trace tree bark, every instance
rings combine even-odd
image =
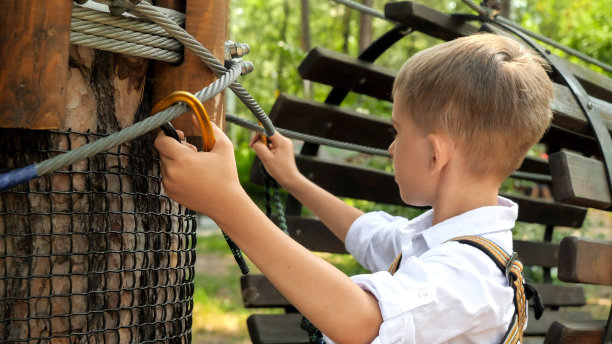
[[[58,171],[0,193],[0,338],[9,342],[100,343],[164,342],[183,343],[190,340],[195,244],[195,215],[163,195],[159,174],[160,166],[153,145],[154,133],[149,133],[127,143]],[[68,80],[56,80],[58,84],[66,81],[66,100],[62,127],[53,131],[38,131],[19,129],[0,129],[0,172],[38,162],[120,130],[150,116],[152,84],[147,78],[149,60],[85,48],[70,46]]]

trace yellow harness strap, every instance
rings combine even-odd
[[[514,344],[523,342],[523,331],[527,318],[527,312],[525,291],[522,273],[523,265],[518,259],[518,255],[514,251],[511,256],[496,244],[489,240],[478,236],[462,236],[450,240],[456,241],[460,243],[469,245],[479,249],[489,256],[503,272],[514,290],[515,296],[514,301],[515,309],[515,313],[506,333],[501,342],[503,344]]]
[[[541,301],[537,293],[533,287],[524,285],[522,273],[523,265],[518,259],[518,255],[514,251],[511,256],[496,244],[489,240],[478,236],[462,236],[449,240],[469,245],[479,249],[489,256],[506,276],[510,285],[514,290],[515,296],[514,301],[515,309],[515,313],[509,326],[500,344],[515,344],[522,343],[523,339],[523,329],[525,325],[527,317],[527,313],[525,287],[529,288],[529,296],[526,298],[536,297],[536,308],[541,306]],[[395,259],[388,270],[393,275],[398,269],[401,261],[402,255],[401,252]],[[536,309],[536,319],[541,315],[541,310]]]

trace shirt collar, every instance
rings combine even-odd
[[[511,200],[498,196],[498,206],[488,206],[474,209],[446,220],[431,227],[433,216],[433,209],[414,219],[411,224],[418,231],[429,224],[429,228],[424,229],[421,233],[428,247],[432,248],[458,236],[471,235],[482,235],[488,233],[504,230],[508,230],[513,228],[518,214],[518,205]]]

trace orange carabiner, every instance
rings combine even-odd
[[[202,103],[192,94],[185,91],[176,91],[164,98],[155,105],[152,110],[152,114],[162,111],[178,102],[184,102],[194,113],[198,121],[202,135],[203,145],[203,150],[207,152],[213,148],[215,144],[215,137],[209,117]]]
[[[268,144],[268,137],[264,134],[262,133],[260,136],[261,141],[267,146]],[[263,127],[263,124],[262,123],[258,121],[258,124]]]

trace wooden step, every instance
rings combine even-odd
[[[248,318],[247,323],[251,339],[255,343],[308,343],[307,335],[305,331],[301,330],[300,326],[302,319],[302,315],[298,313],[289,313],[287,314],[258,314],[252,315]],[[545,311],[542,317],[537,321],[531,308],[529,314],[529,319],[527,328],[524,332],[525,336],[545,336],[554,322],[569,323],[580,323],[592,321],[589,313],[582,311],[569,311],[565,312],[553,311]]]
[[[296,155],[296,162],[301,173],[320,186],[338,197],[345,197],[395,205],[405,205],[401,199],[393,174],[375,169],[324,160],[308,156]],[[586,215],[586,208],[547,201],[541,199],[515,195],[502,194],[501,195],[510,199],[519,204],[519,221],[545,224],[555,226],[580,227]],[[251,180],[262,185],[263,179],[258,170],[254,168],[251,175]],[[259,163],[255,160],[254,167]]]
[[[448,40],[472,34],[480,30],[475,26],[466,22],[459,16],[440,12],[417,3],[410,1],[400,1],[396,2],[390,2],[385,5],[385,17],[407,25],[416,30],[437,38]],[[612,79],[587,68],[571,63],[567,61],[567,66],[578,79],[589,94],[593,97],[612,102]],[[481,30],[490,32],[494,32],[493,28],[497,28],[497,26],[490,24],[483,24]]]
[[[608,241],[574,237],[566,237],[561,242],[559,248],[558,278],[563,281],[568,282],[607,285],[612,285],[612,242]]]
[[[309,344],[307,331],[302,330],[300,326],[302,319],[302,315],[298,313],[292,314],[255,314],[248,317],[247,323],[249,334],[253,344]]]
[[[601,209],[608,209],[612,204],[612,200],[603,162],[595,159],[586,157],[572,152],[562,151],[549,155],[554,198],[558,201],[579,206],[590,207]]]
[[[552,323],[548,330],[544,344],[601,344],[603,338],[606,325],[606,320],[591,320],[580,322],[556,321]]]

